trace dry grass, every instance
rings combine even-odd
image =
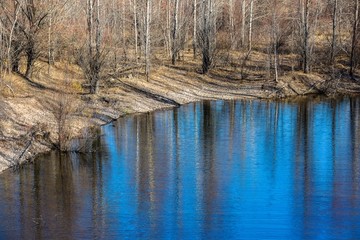
[[[61,122],[64,134],[61,138],[67,141],[84,133],[91,126],[98,126],[122,115],[138,112],[145,112],[174,106],[153,97],[160,96],[164,99],[169,99],[181,104],[206,99],[232,99],[286,97],[318,92],[324,90],[324,79],[321,73],[309,74],[304,74],[294,68],[296,55],[280,55],[280,75],[279,82],[273,81],[272,72],[267,67],[268,55],[254,50],[244,64],[243,60],[245,53],[237,51],[219,52],[217,57],[221,57],[215,62],[216,66],[207,75],[199,74],[201,67],[201,58],[194,59],[191,51],[185,51],[175,66],[171,65],[168,56],[159,53],[155,55],[150,80],[146,81],[143,68],[139,67],[126,71],[120,75],[102,79],[101,83],[102,87],[97,95],[88,95],[82,87],[85,80],[81,71],[77,66],[62,62],[58,62],[48,70],[48,65],[41,61],[36,62],[35,69],[30,81],[16,74],[4,75],[0,88],[0,170],[10,166],[18,156],[27,140],[27,133],[36,126],[40,126],[48,141],[38,141],[34,143],[22,160],[32,158],[38,153],[48,150],[59,141],[59,116],[64,113],[66,121]],[[338,57],[337,69],[346,69],[344,62],[346,58]],[[337,84],[342,90],[350,86],[350,82],[343,81],[342,85]],[[351,85],[353,91],[358,91],[359,85]]]
[[[22,77],[14,74],[5,74],[2,78],[1,76],[0,85],[0,96],[7,98],[8,97],[21,97],[26,96],[28,92],[28,88],[27,84],[23,81]]]

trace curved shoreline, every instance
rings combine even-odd
[[[56,92],[63,92],[56,89],[56,85],[52,86],[45,77],[40,77],[37,81],[47,87],[39,89],[33,86],[27,86],[29,95],[7,98],[2,101],[3,110],[0,109],[0,120],[8,127],[0,133],[0,173],[13,166],[35,159],[38,155],[53,149],[57,138],[56,125],[56,114],[51,107],[55,103],[69,97],[67,104],[74,107],[67,117],[71,139],[81,136],[83,130],[87,127],[99,127],[126,115],[146,112],[175,107],[188,103],[206,100],[274,99],[292,99],[299,96],[318,95],[324,95],[324,88],[325,82],[320,76],[299,74],[286,75],[277,82],[266,80],[246,81],[248,80],[236,81],[227,79],[209,74],[204,75],[175,68],[161,66],[156,69],[152,75],[150,81],[146,81],[142,76],[128,76],[121,78],[112,78],[104,82],[105,86],[98,95],[70,94],[62,95]],[[344,80],[343,85],[337,89],[329,88],[329,94],[334,96],[360,93],[360,85],[349,80]],[[57,93],[60,100],[53,99]]]

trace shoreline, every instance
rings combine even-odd
[[[2,113],[0,108],[0,123],[8,127],[8,131],[0,132],[0,174],[10,168],[34,160],[41,154],[54,150],[54,143],[59,138],[55,130],[57,125],[56,114],[51,107],[59,101],[67,100],[67,104],[73,107],[67,116],[67,126],[70,133],[69,138],[73,140],[83,135],[86,128],[98,128],[125,116],[168,109],[190,103],[208,100],[233,100],[256,99],[263,100],[292,99],[302,97],[326,95],[321,87],[326,81],[316,75],[306,75],[299,73],[283,76],[279,82],[271,81],[265,79],[253,81],[243,80],[235,81],[211,74],[204,75],[166,66],[159,66],[153,71],[150,81],[146,81],[142,75],[129,75],[119,78],[110,78],[104,81],[104,86],[97,95],[80,94],[63,94],[63,90],[57,88],[56,83],[48,82],[49,76],[39,75],[34,82],[45,87],[41,88],[26,85],[26,90],[23,96],[10,97],[2,99],[3,108]],[[341,87],[329,90],[330,96],[353,95],[359,95],[360,84],[349,80],[344,80]],[[76,72],[72,76],[76,80]],[[81,83],[81,77],[78,78]]]

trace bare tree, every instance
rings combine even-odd
[[[199,47],[200,45],[202,56],[202,71],[204,74],[208,72],[212,64],[215,49],[216,41],[215,20],[216,22],[215,15],[215,8],[213,0],[203,0],[201,5],[202,9],[202,19],[199,30],[198,35]]]
[[[272,39],[272,43],[274,59],[274,67],[275,77],[275,81],[278,82],[278,40],[278,12],[277,14],[278,6],[278,0],[274,0],[272,4],[273,7],[272,12],[272,33],[271,35]]]
[[[252,40],[253,24],[253,17],[254,13],[253,15],[254,9],[254,0],[251,0],[250,3],[250,10],[249,23],[248,40],[248,51],[250,52],[252,49]]]
[[[61,0],[1,0],[0,5],[0,69],[16,72],[23,71],[23,75],[30,77],[35,61],[40,58],[48,62],[48,72],[53,63],[61,59],[74,63],[76,61],[83,71],[91,93],[98,92],[100,77],[106,71],[117,71],[137,67],[130,65],[142,62],[145,66],[145,73],[149,81],[152,59],[157,59],[156,64],[161,64],[162,59],[170,59],[173,65],[186,54],[185,48],[192,52],[194,59],[201,54],[201,72],[206,73],[219,63],[216,57],[224,56],[222,63],[225,68],[230,62],[235,71],[241,65],[241,77],[247,69],[246,63],[254,50],[268,55],[268,61],[260,61],[265,65],[257,64],[258,69],[269,69],[269,74],[277,80],[285,68],[280,67],[289,61],[295,71],[295,58],[305,73],[313,70],[322,71],[318,66],[331,62],[335,69],[337,56],[350,55],[348,66],[352,76],[357,66],[359,26],[358,0],[269,0],[265,1],[247,0],[105,0],[70,1],[63,10],[59,10],[65,1]],[[243,59],[238,62],[228,61],[236,55]],[[330,14],[322,14],[325,3]],[[285,51],[293,53],[289,58],[282,55]],[[331,50],[323,54],[313,54],[327,49]],[[328,43],[324,41],[324,36],[328,36]],[[235,52],[240,45],[241,52]],[[85,14],[75,14],[85,10]],[[112,52],[110,58],[106,53]],[[126,57],[130,52],[132,57]]]
[[[315,43],[314,37],[314,33],[316,33],[318,24],[319,17],[321,13],[321,9],[322,3],[318,1],[314,2],[310,0],[299,0],[300,26],[300,35],[299,37],[301,42],[300,46],[301,52],[300,51],[302,68],[304,73],[309,73],[311,68],[312,55]]]
[[[152,8],[151,1],[153,0],[146,0],[146,15],[145,24],[146,28],[145,39],[145,71],[147,80],[149,80],[150,70],[150,39],[151,41],[150,34],[151,11],[151,6]]]
[[[137,4],[137,0],[133,0],[133,11],[134,27],[134,34],[135,44],[134,42],[135,48],[135,54],[136,64],[138,61],[138,21]]]
[[[172,32],[171,37],[172,35],[171,42],[171,56],[172,64],[175,65],[177,56],[179,50],[178,37],[178,18],[179,4],[179,0],[173,0],[175,1],[174,4],[173,21]]]
[[[243,47],[245,44],[245,33],[246,17],[246,0],[242,0],[242,20],[241,25],[242,23],[241,38],[241,46]]]
[[[80,67],[81,67],[90,86],[90,94],[96,94],[98,91],[98,84],[100,79],[100,75],[101,69],[103,62],[102,63],[101,42],[101,36],[100,13],[100,0],[87,0],[86,4],[87,8],[87,38],[88,36],[87,45],[87,50],[85,53],[81,53],[78,57],[78,63]]]
[[[233,50],[235,49],[236,41],[236,36],[235,21],[234,10],[235,12],[234,0],[229,0],[229,21],[230,41],[231,47],[229,47]]]
[[[21,8],[20,4],[15,1],[14,2],[14,17],[9,37],[8,46],[7,57],[8,55],[8,64],[11,64],[11,70],[15,72],[19,72],[19,66],[20,56],[19,58],[20,53],[20,49],[18,41],[13,43],[13,39],[14,31],[20,31],[17,29],[18,25],[18,18],[19,12]],[[10,68],[10,66],[8,66],[8,71]]]
[[[309,47],[309,22],[309,4],[310,0],[303,0],[302,7],[302,19],[303,43],[303,55],[302,53],[303,69],[304,73],[308,73],[309,71],[309,54],[310,56]]]
[[[25,77],[30,77],[33,67],[35,60],[39,57],[40,51],[39,47],[40,39],[37,38],[41,29],[45,26],[45,20],[48,16],[49,13],[47,8],[44,11],[44,4],[42,1],[34,0],[25,0],[24,4],[20,6],[24,21],[19,25],[21,31],[24,36],[24,50],[26,57],[27,61],[26,62],[26,66]]]
[[[192,43],[193,49],[193,55],[194,59],[196,58],[196,54],[197,38],[197,0],[193,0],[193,39]]]
[[[7,30],[7,33],[5,37],[7,44],[7,54],[6,68],[8,72],[12,71],[15,72],[19,72],[19,68],[20,56],[22,49],[22,43],[20,33],[19,14],[20,16],[22,5],[21,7],[22,1],[13,1],[12,4],[9,4],[9,1],[1,3],[2,15],[3,16],[1,19],[3,28]]]
[[[333,0],[333,4],[332,19],[332,37],[331,44],[330,61],[332,65],[334,65],[335,59],[336,43],[336,39],[337,35],[336,34],[338,18],[338,0]]]

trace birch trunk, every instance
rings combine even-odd
[[[7,52],[7,66],[6,66],[8,74],[10,71],[17,72],[19,71],[19,60],[16,56],[16,60],[13,56],[19,55],[18,54],[16,51],[19,49],[13,49],[14,53],[11,52],[13,47],[12,44],[13,40],[13,36],[18,19],[18,15],[21,8],[21,7],[20,3],[16,3],[14,0],[15,13],[14,11],[14,21],[11,28],[9,36],[9,40]]]
[[[95,21],[95,35],[96,33],[95,37],[96,51],[94,67],[94,81],[92,85],[94,86],[94,93],[97,93],[98,91],[98,86],[100,75],[99,77],[100,71],[100,58],[101,38],[100,19],[100,0],[97,0],[97,15]]]
[[[193,5],[193,43],[192,41],[193,49],[193,56],[195,60],[196,58],[196,53],[197,31],[197,0],[194,0]]]
[[[166,27],[167,33],[166,32],[167,36],[167,41],[168,45],[167,48],[167,52],[169,55],[171,59],[171,2],[170,0],[166,0],[168,1],[167,8],[167,29]]]
[[[151,41],[150,34],[150,30],[151,12],[151,0],[146,0],[146,17],[145,22],[146,26],[145,45],[145,70],[147,81],[149,81],[150,69],[150,39]]]
[[[274,0],[273,18],[273,23],[272,32],[273,42],[274,66],[275,77],[275,81],[278,82],[278,61],[277,44],[278,33],[277,20],[277,0]]]
[[[338,0],[334,0],[333,12],[332,25],[332,36],[331,51],[330,60],[332,65],[334,66],[335,60],[336,42],[336,37],[337,24]]]
[[[246,16],[246,0],[243,0],[242,3],[242,23],[241,40],[241,46],[244,47],[245,43],[245,32]]]
[[[179,4],[179,0],[175,0],[175,7],[173,17],[173,25],[171,46],[172,64],[175,65],[176,63],[176,59],[178,52],[178,36],[177,38],[178,32],[178,14]]]
[[[135,58],[137,64],[138,62],[138,27],[137,10],[137,0],[133,0],[133,7],[134,23],[134,30],[135,46]]]
[[[231,46],[230,44],[231,50],[233,50],[235,49],[235,28],[234,11],[234,0],[229,0],[229,13],[230,31],[230,38]]]
[[[251,0],[250,5],[250,10],[249,25],[248,42],[249,42],[248,45],[248,51],[251,51],[252,49],[252,32],[253,18],[253,14],[254,0]]]
[[[304,73],[308,73],[309,71],[309,0],[303,0],[305,1],[303,5],[303,14],[302,12],[303,20],[303,35],[304,33],[303,40],[303,71]]]

